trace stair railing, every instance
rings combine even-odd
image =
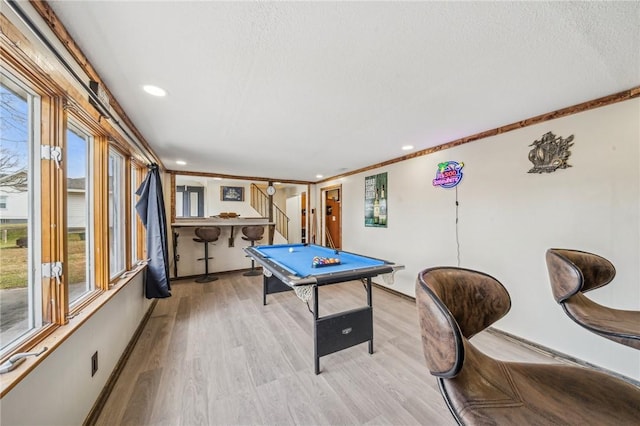
[[[256,185],[252,183],[250,187],[251,196],[250,198],[251,206],[263,217],[269,217],[269,196],[260,188]],[[274,203],[274,216],[275,228],[288,242],[288,226],[290,218]]]

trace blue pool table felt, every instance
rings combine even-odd
[[[338,250],[338,254],[336,254],[336,250],[326,247],[314,245],[294,244],[281,244],[283,245],[261,246],[256,246],[255,249],[275,263],[298,277],[304,277],[346,271],[356,270],[360,268],[385,265],[384,261]],[[312,267],[313,259],[315,256],[329,258],[339,258],[340,264],[323,265],[322,267]],[[292,248],[292,253],[288,250]]]

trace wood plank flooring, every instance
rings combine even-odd
[[[417,425],[455,425],[438,390],[436,379],[428,373],[423,357],[415,305],[412,301],[377,288],[373,291],[374,317],[374,355],[368,355],[366,343],[320,358],[321,374],[316,376],[313,371],[313,318],[306,305],[291,292],[268,295],[266,307],[262,305],[262,277],[245,277],[239,273],[219,274],[220,280],[203,284],[187,281],[172,282],[172,298],[160,299],[97,420],[98,425]],[[366,305],[366,293],[360,281],[320,287],[320,314],[324,315]],[[501,358],[552,363],[551,358],[490,333],[482,333],[473,340],[487,354]]]

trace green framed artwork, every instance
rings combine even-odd
[[[388,207],[387,203],[388,197],[387,172],[379,174],[365,177],[365,196],[364,200],[365,210],[365,227],[387,227]]]

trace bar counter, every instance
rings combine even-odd
[[[181,228],[184,228],[188,238],[192,234],[194,229],[199,227],[218,226],[223,230],[228,228],[230,232],[228,236],[228,247],[233,248],[235,245],[235,233],[236,227],[240,227],[240,230],[243,226],[262,225],[271,227],[275,227],[275,222],[271,221],[264,217],[248,217],[244,218],[240,217],[227,218],[213,217],[207,218],[199,218],[177,219],[171,223],[173,242],[173,257],[174,277],[178,278],[178,272],[177,268],[180,257],[178,255],[178,242]],[[274,234],[266,231],[265,236]],[[239,252],[242,256],[244,259],[244,252]],[[271,240],[269,244],[273,243]]]

